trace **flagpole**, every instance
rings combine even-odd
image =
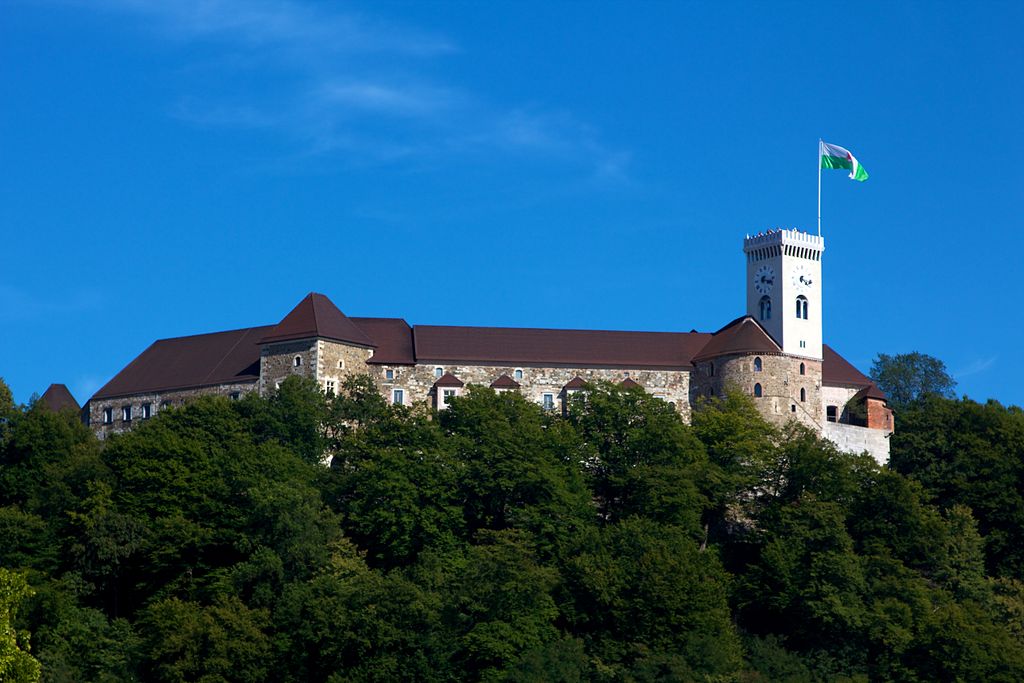
[[[822,139],[819,137],[818,154],[817,160],[818,174],[818,236],[821,237],[821,166],[822,144]]]

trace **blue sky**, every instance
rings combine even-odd
[[[816,218],[817,138],[851,148],[872,176],[854,184],[837,170],[823,176],[825,340],[866,372],[876,354],[920,351],[941,358],[970,397],[1024,405],[1022,164],[1024,3],[653,3],[413,2],[336,3],[247,0],[8,2],[0,20],[0,371],[20,401],[61,381],[83,402],[154,339],[276,322],[309,291],[322,291],[349,315],[402,316],[412,323],[689,331],[712,331],[744,312],[743,235],[779,225],[813,230]]]

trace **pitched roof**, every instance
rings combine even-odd
[[[576,390],[585,388],[587,383],[580,376],[576,376],[565,385],[562,389],[569,390]]]
[[[627,377],[620,382],[620,386],[629,389],[629,388],[640,387],[641,385],[632,379]]]
[[[314,338],[322,338],[370,347],[375,346],[367,334],[341,312],[328,297],[317,293],[310,293],[297,305],[267,334],[260,341],[265,343]]]
[[[875,384],[872,380],[857,369],[828,345],[823,345],[822,383],[826,385],[839,385],[869,389],[865,394],[866,397],[887,400],[887,396]]]
[[[521,387],[520,383],[511,378],[507,374],[503,374],[495,380],[490,385],[491,388],[500,389],[517,389]]]
[[[39,400],[53,412],[59,412],[64,409],[70,408],[77,412],[82,408],[64,384],[51,384],[41,396]]]
[[[414,353],[418,362],[467,362],[557,366],[648,367],[683,369],[691,367],[690,357],[705,344],[710,335],[699,333],[642,332],[441,326],[422,325],[414,327]]]
[[[231,383],[253,382],[259,380],[260,341],[273,327],[266,326],[161,340],[156,341],[97,392],[91,399],[106,398],[135,394]]]
[[[871,385],[860,390],[853,396],[853,400],[866,399],[872,399],[887,400],[886,394],[879,389],[876,384],[871,384]]]
[[[435,387],[463,387],[465,384],[451,373],[446,373],[435,382]]]
[[[413,345],[413,330],[404,319],[394,318],[379,318],[351,317],[350,320],[371,339],[375,347],[373,356],[366,362],[371,364],[408,365],[416,364]]]
[[[781,353],[782,349],[761,326],[761,325],[750,316],[743,316],[732,321],[712,335],[710,341],[694,356],[693,360],[698,361],[724,355],[756,353]]]

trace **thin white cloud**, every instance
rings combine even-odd
[[[973,360],[963,368],[958,371],[954,372],[954,376],[958,381],[964,378],[983,373],[987,371],[995,365],[999,357],[994,355],[985,358],[981,358]]]
[[[64,0],[90,11],[103,11],[136,18],[143,28],[168,40],[219,47],[219,55],[206,49],[187,66],[188,80],[169,114],[192,125],[274,131],[298,141],[304,154],[328,155],[343,152],[348,164],[357,159],[370,163],[417,157],[441,158],[450,154],[527,155],[587,168],[594,179],[620,182],[626,179],[630,155],[602,144],[596,131],[567,113],[550,111],[543,107],[501,106],[455,85],[423,75],[440,58],[461,58],[454,43],[445,36],[389,23],[331,5],[280,0]],[[202,95],[188,89],[196,72],[217,87],[204,87]],[[268,73],[273,75],[272,87],[262,86]]]

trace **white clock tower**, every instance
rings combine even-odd
[[[759,322],[782,348],[784,353],[818,360],[822,359],[822,304],[821,259],[824,248],[823,237],[796,230],[772,230],[744,238],[744,252],[747,258],[747,313]]]

